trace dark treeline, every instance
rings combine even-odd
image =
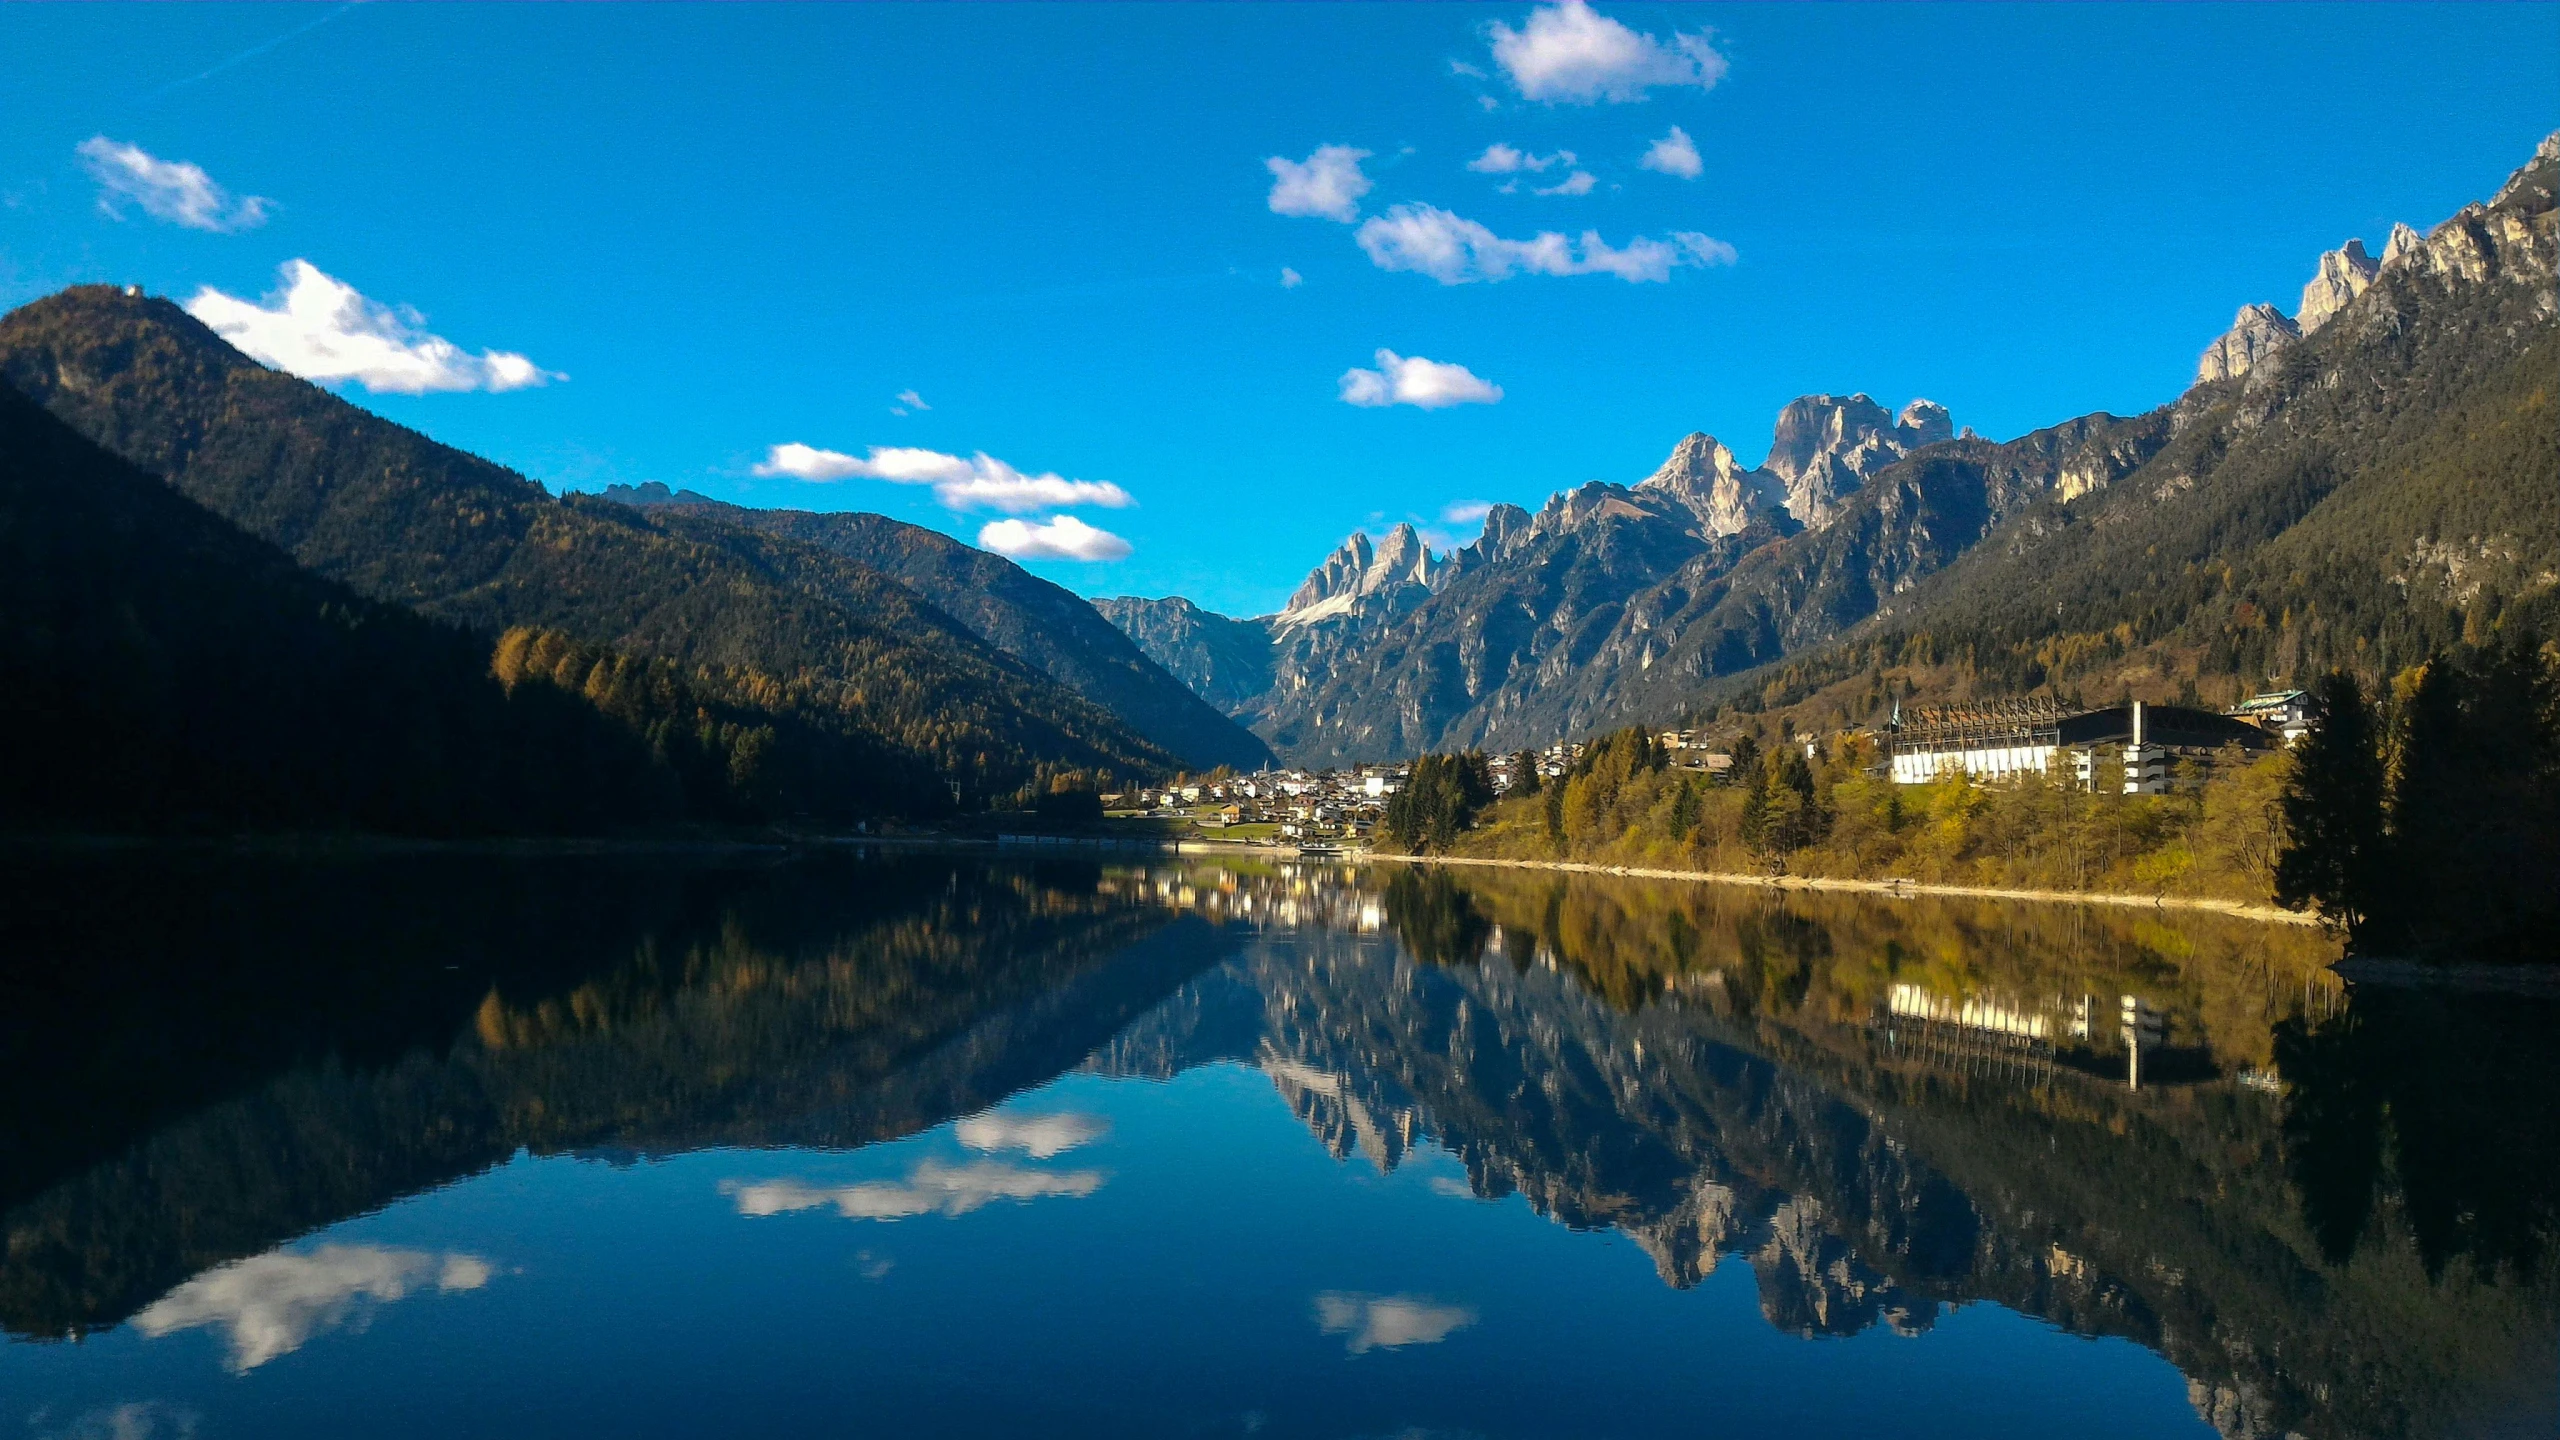
[[[1446,849],[1458,834],[1473,824],[1478,811],[1492,800],[1494,792],[1488,762],[1479,751],[1456,754],[1425,756],[1415,762],[1403,787],[1388,802],[1380,819],[1381,838],[1392,847],[1423,853]]]
[[[495,679],[514,697],[530,684],[573,696],[623,728],[646,747],[660,806],[672,805],[688,818],[750,823],[800,818],[839,824],[879,815],[925,815],[947,806],[949,798],[925,767],[824,709],[806,710],[789,704],[786,688],[752,672],[703,666],[689,668],[665,659],[635,656],[576,641],[561,632],[518,627],[499,637],[491,667]]]
[[[16,393],[0,387],[0,754],[0,827],[115,831],[341,829],[432,835],[581,832],[666,821],[767,819],[812,807],[831,819],[929,810],[948,796],[851,738],[788,719],[745,724],[729,693],[744,681],[519,635],[508,680],[493,675],[488,638],[354,595],[98,448]]]
[[[2395,680],[2387,704],[2376,704],[2346,672],[2330,673],[2314,691],[2322,723],[2303,746],[2283,801],[2290,841],[2277,866],[2277,895],[2288,905],[2316,904],[2346,927],[2359,948],[2503,959],[2560,959],[2560,735],[2560,655],[2528,636],[2436,658]]]

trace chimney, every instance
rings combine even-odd
[[[2132,743],[2140,747],[2144,742],[2144,703],[2136,699],[2132,705],[2131,727],[2132,731]]]

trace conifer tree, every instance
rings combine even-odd
[[[2276,898],[2291,909],[2316,905],[2358,939],[2368,938],[2385,850],[2384,810],[2385,780],[2376,715],[2355,678],[2344,671],[2332,671],[2317,683],[2312,693],[2313,729],[2299,744],[2292,778],[2280,802],[2289,833],[2288,845],[2276,863]]]

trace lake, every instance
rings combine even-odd
[[[434,856],[345,860],[15,852],[0,897],[0,1437],[790,1435],[1387,1437],[2552,1435],[2560,1425],[2560,1006],[2341,986],[2317,932],[2179,912],[1795,893],[1512,871],[844,853],[699,862]]]

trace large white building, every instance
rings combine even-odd
[[[1898,715],[1889,733],[1892,777],[1899,784],[1920,784],[1955,775],[1994,780],[2066,772],[2081,788],[2093,788],[2120,761],[2124,794],[2163,793],[2171,787],[2173,762],[2180,754],[2208,754],[2231,745],[2262,751],[2278,741],[2262,727],[2206,711],[2136,702],[2092,710],[2069,711],[2046,699],[2004,701],[1915,712],[1907,722]]]

